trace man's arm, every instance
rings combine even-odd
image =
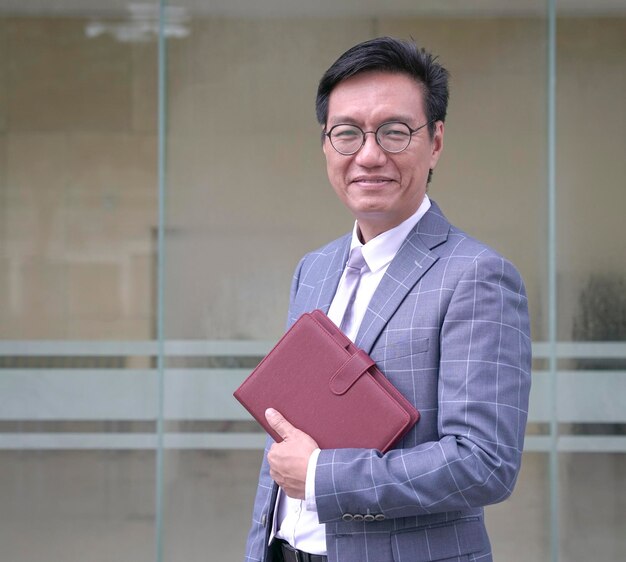
[[[349,449],[323,450],[318,459],[315,485],[318,514],[321,522],[338,520],[346,513],[376,513],[388,518],[411,516],[481,506],[503,500],[510,495],[519,470],[525,429],[530,381],[530,344],[526,298],[521,278],[512,265],[497,256],[475,260],[460,278],[448,305],[441,329],[438,401],[438,426],[439,440],[423,443],[413,448],[393,450],[384,455],[374,450]],[[276,474],[284,469],[279,466],[271,466]],[[290,446],[297,447],[294,438]]]
[[[530,383],[530,341],[526,298],[521,278],[513,266],[501,258],[492,256],[475,260],[462,274],[448,305],[441,329],[438,399],[438,441],[426,442],[412,448],[393,450],[386,455],[370,450],[323,450],[318,460],[316,479],[317,504],[320,521],[338,520],[346,513],[380,513],[387,517],[403,517],[482,506],[501,501],[510,495],[519,472],[527,414]]]

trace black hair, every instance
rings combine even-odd
[[[316,115],[319,123],[324,126],[327,122],[329,98],[332,91],[342,81],[357,74],[368,71],[381,71],[407,74],[422,86],[425,116],[429,123],[428,130],[432,139],[435,129],[435,121],[445,121],[449,95],[448,84],[449,72],[437,62],[437,57],[423,49],[418,48],[414,41],[405,41],[389,37],[381,37],[357,44],[339,57],[324,74],[319,83],[316,100]]]

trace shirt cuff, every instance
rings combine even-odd
[[[317,461],[321,450],[319,449],[314,450],[309,459],[307,468],[305,488],[305,507],[308,511],[317,512],[315,493],[315,478]]]

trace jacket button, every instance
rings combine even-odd
[[[263,514],[261,519],[261,523],[263,527],[265,527],[267,522],[267,515],[265,514]]]
[[[364,520],[364,516],[360,514],[355,514],[353,519],[355,520],[353,521],[359,521],[359,522]]]
[[[342,516],[342,520],[346,522],[350,522],[353,521],[354,517],[352,514],[347,513]]]
[[[368,514],[364,516],[364,521],[368,522],[372,522],[375,521],[375,516],[371,514]]]
[[[376,515],[375,516],[375,521],[381,521],[385,520],[385,516],[382,514],[378,514]]]

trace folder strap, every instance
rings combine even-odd
[[[345,394],[358,379],[358,378],[376,363],[362,350],[358,350],[355,354],[350,357],[335,373],[331,378],[329,383],[331,391],[337,395]]]

